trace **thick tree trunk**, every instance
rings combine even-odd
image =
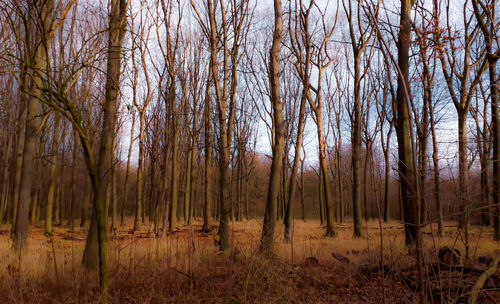
[[[272,161],[267,194],[265,214],[260,245],[260,251],[267,254],[271,253],[273,249],[274,234],[277,203],[279,192],[281,168],[282,164],[284,145],[284,131],[283,108],[280,97],[280,90],[279,75],[280,69],[279,64],[280,60],[281,42],[283,27],[281,0],[274,0],[274,28],[272,44],[270,51],[269,73],[270,93],[271,104],[273,108],[274,131],[274,142],[272,148]]]
[[[7,206],[7,210],[11,210],[7,216],[11,217],[6,219],[12,221],[12,227],[15,227],[15,223],[19,198],[19,192],[20,190],[24,148],[25,140],[25,131],[27,116],[27,104],[28,98],[27,94],[19,94],[19,106],[17,130],[16,131],[17,138],[15,154],[15,169],[12,199],[12,203],[11,206]],[[20,91],[26,90],[28,79],[26,70],[21,70],[21,78]]]
[[[40,124],[39,111],[40,113],[40,105],[37,98],[41,98],[43,94],[40,90],[43,81],[40,76],[36,71],[45,71],[47,63],[46,45],[50,44],[48,37],[45,37],[52,23],[53,0],[48,0],[41,4],[36,4],[35,7],[30,8],[30,13],[35,15],[27,17],[38,24],[33,27],[37,29],[35,43],[27,48],[35,47],[34,66],[30,67],[27,73],[31,79],[31,85],[28,89],[34,95],[27,98],[27,107],[25,133],[21,174],[19,193],[19,198],[12,238],[13,240],[13,248],[17,251],[23,251],[27,246],[27,238],[29,219],[29,209],[31,198],[34,168],[34,160],[37,138],[38,134],[37,129]],[[40,15],[34,10],[40,10]]]
[[[409,50],[411,38],[411,8],[413,4],[413,0],[401,0],[401,11],[399,33],[399,39],[397,43],[398,51],[398,67],[401,74],[398,77],[398,83],[396,95],[396,107],[397,111],[396,126],[396,130],[398,142],[398,155],[399,179],[401,190],[405,228],[405,242],[407,246],[412,247],[416,245],[417,239],[417,227],[418,198],[415,180],[416,176],[411,139],[411,131],[409,103],[410,89],[408,78],[409,72]]]
[[[99,267],[99,273],[101,293],[101,302],[107,304],[108,274],[106,256],[106,216],[104,206],[105,192],[109,183],[109,174],[107,174],[112,165],[114,147],[113,146],[113,141],[115,133],[118,105],[119,84],[121,61],[121,54],[123,39],[125,33],[127,4],[126,0],[111,0],[111,9],[109,23],[108,54],[107,65],[105,97],[103,107],[103,113],[102,130],[99,149],[97,166],[95,172],[92,172],[93,169],[91,165],[89,173],[94,191],[93,208],[93,215],[90,228],[87,239],[84,253],[83,264],[88,268],[95,269],[97,264]],[[88,158],[90,151],[86,151]]]
[[[492,141],[493,145],[492,164],[493,165],[492,190],[493,197],[492,202],[494,213],[494,240],[500,241],[500,132],[499,111],[498,98],[499,100],[496,72],[496,59],[494,62],[492,57],[489,66],[490,90],[491,107],[492,131],[493,140]]]
[[[458,195],[461,215],[460,216],[459,226],[464,230],[464,236],[466,260],[469,258],[469,242],[470,210],[470,205],[468,195],[468,172],[467,149],[467,111],[458,110],[458,114],[459,158],[459,184]]]
[[[355,59],[354,100],[354,118],[351,132],[352,150],[352,173],[353,177],[352,182],[352,195],[353,213],[354,233],[354,237],[361,237],[362,234],[361,229],[361,175],[360,171],[361,147],[361,134],[362,124],[361,109],[360,86],[360,73],[359,69],[360,63],[360,53],[355,54]]]

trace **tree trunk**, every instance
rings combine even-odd
[[[466,260],[468,260],[469,254],[469,232],[470,220],[469,209],[470,207],[468,199],[468,172],[467,149],[467,110],[459,110],[458,113],[459,153],[459,186],[458,193],[460,210],[461,214],[460,218],[459,225],[464,231]]]
[[[121,54],[123,39],[125,33],[127,4],[126,0],[112,0],[110,13],[109,24],[108,53],[106,79],[105,97],[103,107],[103,113],[102,130],[99,149],[97,166],[95,172],[90,171],[89,175],[91,179],[94,192],[93,207],[94,210],[84,252],[83,264],[88,268],[95,269],[97,264],[99,267],[99,273],[101,293],[101,302],[107,304],[108,276],[106,256],[106,216],[104,208],[104,197],[109,181],[109,175],[106,174],[112,165],[113,155],[113,141],[115,133],[118,104],[119,85],[121,61]],[[87,152],[87,157],[91,156]]]
[[[73,131],[72,166],[71,177],[70,181],[71,185],[71,197],[69,209],[68,220],[68,227],[70,231],[74,231],[74,225],[75,209],[77,200],[76,183],[77,166],[78,156],[78,137],[76,130]]]
[[[326,156],[326,143],[324,135],[322,114],[321,110],[321,106],[319,106],[318,111],[316,115],[317,130],[319,143],[319,157],[320,167],[322,174],[322,183],[324,191],[325,212],[326,224],[326,231],[325,236],[330,237],[334,237],[336,233],[335,233],[333,225],[332,199],[331,186],[329,180],[328,166]]]
[[[49,0],[41,4],[34,4],[36,8],[30,8],[29,14],[38,14],[32,10],[40,10],[41,14],[34,16],[27,16],[37,24],[34,26],[37,30],[35,36],[35,43],[27,48],[35,47],[34,64],[27,73],[30,77],[32,83],[29,89],[33,95],[27,98],[27,107],[25,133],[21,174],[19,193],[19,201],[17,207],[16,217],[12,236],[13,242],[13,248],[17,251],[24,251],[27,246],[27,238],[29,219],[29,209],[31,198],[34,168],[34,160],[37,138],[39,135],[37,129],[40,125],[40,117],[39,119],[40,105],[37,98],[41,98],[44,94],[40,91],[43,81],[37,71],[45,71],[47,63],[46,47],[50,44],[48,37],[45,37],[52,23],[53,0]]]
[[[398,155],[399,179],[401,190],[405,228],[405,242],[407,246],[412,247],[416,245],[417,237],[417,220],[418,198],[415,180],[416,176],[411,139],[411,130],[409,104],[410,88],[408,79],[409,71],[409,50],[411,38],[411,8],[413,4],[413,0],[401,0],[401,11],[399,33],[399,39],[397,43],[398,51],[398,66],[400,73],[397,83],[396,102],[397,115],[396,122],[396,130],[398,142]]]
[[[193,153],[193,149],[192,140],[190,140],[191,142],[188,148],[189,150],[187,154],[187,160],[186,158],[187,163],[186,174],[184,192],[184,219],[186,224],[189,224],[190,220],[189,221],[190,216],[191,204],[191,185]]]
[[[211,232],[210,215],[210,209],[212,202],[212,190],[211,188],[212,178],[211,174],[213,153],[212,150],[212,121],[211,117],[212,113],[212,102],[210,94],[210,81],[211,73],[207,80],[206,88],[205,103],[204,123],[205,131],[204,135],[205,145],[205,157],[204,186],[204,196],[203,219],[203,223],[202,232]]]
[[[9,161],[11,157],[12,143],[12,136],[8,135],[6,146],[6,151],[4,155],[3,164],[4,165],[3,172],[3,181],[2,190],[0,198],[0,225],[2,225],[7,206],[10,185],[9,172]]]
[[[492,163],[493,167],[492,188],[493,198],[492,203],[494,211],[494,240],[500,241],[500,132],[499,111],[498,98],[499,100],[496,72],[496,60],[490,56],[489,70],[490,88],[491,110],[493,146]]]
[[[389,196],[390,174],[389,152],[391,134],[393,129],[392,127],[392,123],[391,123],[389,131],[387,135],[387,140],[386,145],[383,151],[384,157],[384,167],[385,171],[384,182],[384,222],[387,223],[389,218]]]
[[[142,209],[143,187],[144,183],[143,182],[143,165],[145,156],[144,153],[144,140],[145,134],[144,136],[145,120],[145,111],[140,111],[139,114],[140,133],[139,138],[139,149],[138,162],[137,173],[136,188],[137,186],[136,195],[136,203],[134,223],[133,230],[136,231],[140,231],[142,222],[143,221],[142,214]]]
[[[295,144],[295,149],[293,165],[291,174],[290,178],[289,187],[285,217],[284,242],[289,242],[290,238],[290,232],[292,228],[293,220],[293,203],[295,200],[297,184],[297,178],[298,170],[301,158],[300,154],[300,150],[302,147],[303,138],[305,121],[305,113],[306,97],[304,93],[303,93],[301,98],[299,110],[297,137]]]
[[[360,91],[360,66],[360,56],[359,52],[355,52],[355,59],[354,100],[354,118],[351,132],[352,138],[352,173],[353,177],[352,182],[352,195],[353,213],[354,233],[354,237],[361,237],[362,234],[361,229],[361,175],[360,171],[361,147],[361,135],[362,125]]]
[[[432,156],[433,162],[433,173],[434,193],[434,197],[436,205],[437,216],[438,228],[438,233],[441,237],[444,235],[443,226],[443,214],[442,205],[440,197],[440,173],[439,169],[438,146],[437,137],[435,125],[436,121],[434,117],[434,107],[429,104],[429,114],[431,130],[433,152]]]
[[[23,163],[25,139],[25,129],[27,122],[27,106],[28,98],[27,94],[19,94],[19,102],[18,123],[16,132],[17,138],[15,156],[15,168],[12,205],[7,207],[12,209],[9,215],[12,222],[12,227],[15,227],[15,223],[17,212],[17,208],[19,200],[19,196],[21,181],[22,167]],[[24,66],[24,70],[21,71],[21,78],[20,91],[24,91],[26,88],[28,80],[26,69]]]
[[[270,51],[269,74],[270,97],[273,110],[274,130],[274,143],[272,147],[272,161],[268,187],[264,220],[260,245],[260,251],[267,254],[271,253],[273,249],[274,234],[277,203],[279,192],[281,168],[282,164],[284,145],[284,132],[283,107],[280,97],[279,68],[281,46],[281,42],[283,26],[281,0],[274,0],[274,28],[272,44]]]
[[[57,174],[57,160],[59,144],[59,137],[58,132],[60,120],[60,116],[57,114],[55,114],[54,126],[52,139],[51,156],[49,159],[50,167],[50,184],[48,192],[47,201],[45,223],[45,229],[44,234],[52,237],[52,222],[54,211],[53,209],[55,197],[57,181],[56,182]]]
[[[120,222],[121,226],[125,226],[125,219],[124,215],[125,205],[127,201],[128,197],[128,183],[130,172],[130,164],[133,145],[134,139],[134,131],[136,119],[135,116],[135,112],[132,112],[132,122],[130,134],[130,139],[127,157],[127,162],[125,176],[124,188],[123,197],[121,201],[120,214]]]
[[[169,232],[173,232],[177,225],[177,213],[178,193],[178,189],[179,171],[178,167],[179,159],[178,151],[179,135],[179,127],[176,121],[177,117],[177,109],[175,91],[175,83],[172,79],[172,81],[169,93],[170,102],[171,118],[171,128],[172,136],[171,140],[172,144],[171,172],[171,193],[169,211]]]

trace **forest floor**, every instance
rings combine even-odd
[[[274,258],[265,258],[257,254],[262,220],[247,220],[230,224],[232,248],[228,253],[219,253],[214,243],[215,233],[200,233],[201,222],[196,221],[190,226],[183,226],[173,234],[160,238],[146,231],[132,235],[129,231],[133,219],[129,219],[129,224],[119,229],[110,239],[108,262],[110,266],[110,303],[368,303],[418,303],[419,289],[416,261],[405,247],[403,226],[396,222],[379,225],[379,221],[370,221],[364,228],[364,238],[353,239],[351,222],[336,224],[337,238],[324,238],[324,230],[318,220],[295,220],[293,241],[288,244],[283,243],[283,225],[277,225]],[[55,227],[52,241],[43,235],[43,226],[30,227],[28,251],[21,260],[11,250],[8,226],[2,226],[0,232],[0,303],[99,303],[99,295],[96,275],[83,270],[81,263],[86,233],[83,229],[71,233],[65,228]],[[470,239],[470,262],[466,267],[451,259],[452,267],[438,263],[438,250],[443,246],[455,247],[464,255],[464,244],[454,222],[446,222],[444,237],[438,237],[435,226],[425,228],[423,254],[427,270],[424,274],[425,293],[429,303],[453,303],[465,301],[472,285],[488,266],[488,258],[500,248],[500,244],[492,241],[492,228],[473,227]],[[500,303],[500,272],[486,282],[478,303]]]

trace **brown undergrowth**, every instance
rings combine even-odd
[[[147,231],[132,235],[128,231],[130,225],[121,228],[110,239],[109,253],[110,275],[110,303],[382,303],[413,303],[417,301],[419,289],[415,260],[404,246],[403,226],[396,222],[381,225],[374,221],[365,226],[363,239],[352,238],[352,223],[337,224],[338,235],[335,239],[323,237],[324,230],[318,221],[312,220],[305,222],[296,219],[292,242],[286,244],[282,242],[283,227],[279,226],[276,236],[274,258],[261,257],[257,252],[261,223],[260,219],[232,223],[231,228],[232,251],[221,254],[214,245],[214,234],[200,232],[201,222],[182,227],[173,234],[160,238]],[[53,240],[44,237],[42,227],[32,227],[29,236],[29,250],[21,259],[12,253],[7,227],[3,227],[0,234],[0,303],[99,303],[99,294],[96,275],[83,270],[81,264],[86,231],[69,232],[63,228],[55,228]],[[454,224],[448,222],[444,237],[436,237],[433,227],[427,227],[424,233],[424,255],[426,266],[425,292],[430,303],[455,303],[465,300],[478,275],[487,267],[488,258],[499,245],[491,240],[492,236],[489,228],[474,227],[471,236],[474,244],[469,265],[441,265],[437,259],[439,247],[450,246],[463,252],[463,244]],[[500,280],[497,273],[486,285],[480,296],[480,303],[498,303]]]

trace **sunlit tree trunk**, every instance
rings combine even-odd
[[[283,27],[282,11],[281,0],[274,0],[274,29],[272,43],[270,51],[269,73],[270,97],[273,110],[274,134],[274,139],[272,149],[272,160],[269,181],[264,220],[260,245],[260,252],[269,253],[273,252],[273,247],[275,224],[280,183],[280,176],[283,156],[284,144],[284,132],[283,107],[280,96],[280,87],[279,78],[280,68],[279,64],[280,60],[281,42]]]

